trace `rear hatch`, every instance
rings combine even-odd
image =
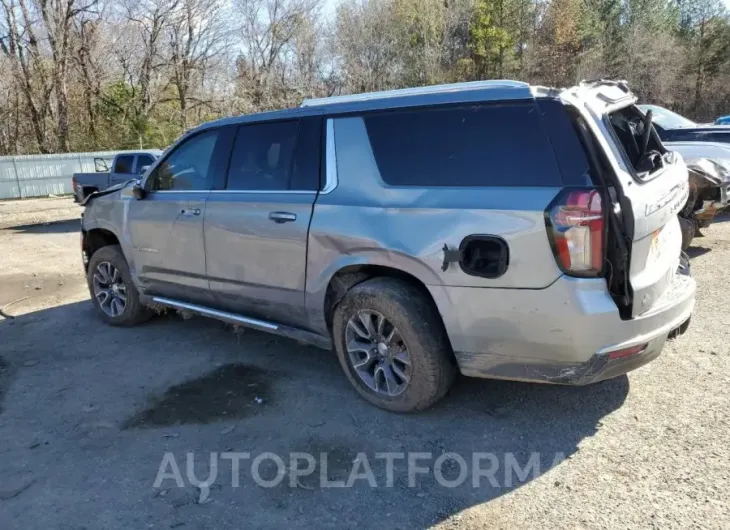
[[[622,83],[600,83],[583,84],[564,98],[581,110],[610,167],[607,173],[617,191],[612,211],[620,221],[614,225],[620,230],[626,244],[629,287],[622,316],[628,318],[637,316],[650,310],[672,282],[680,264],[682,236],[677,215],[684,205],[689,193],[687,168],[681,156],[665,148],[644,113],[635,106],[636,99]]]

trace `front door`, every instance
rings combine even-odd
[[[241,125],[236,134],[225,190],[213,191],[209,197],[205,214],[205,241],[208,278],[217,307],[249,316],[300,327],[307,327],[307,319],[304,303],[308,229],[319,184],[319,154],[321,142],[321,119],[316,117],[297,121],[270,122]]]
[[[130,200],[127,226],[130,231],[136,272],[146,293],[188,302],[207,303],[211,300],[207,281],[203,229],[207,199],[214,182],[220,159],[217,155],[218,149],[224,148],[228,150],[230,146],[224,146],[226,134],[220,129],[211,129],[189,136],[178,143],[152,171],[144,184],[148,192],[143,200]]]

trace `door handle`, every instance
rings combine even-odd
[[[181,211],[181,215],[188,216],[196,216],[200,215],[201,211],[200,209],[196,208],[194,209],[184,209]]]
[[[296,214],[291,213],[287,212],[270,212],[268,217],[271,220],[279,224],[287,222],[291,222],[295,221],[297,217]]]

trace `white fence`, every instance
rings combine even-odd
[[[73,192],[71,182],[72,174],[79,172],[95,172],[94,158],[101,158],[105,160],[110,168],[112,159],[117,153],[125,151],[106,151],[101,152],[71,153],[61,154],[12,156],[0,157],[0,199],[24,198],[29,197],[41,197],[51,195],[69,194]]]

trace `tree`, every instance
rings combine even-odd
[[[182,0],[171,16],[171,22],[168,27],[168,33],[172,82],[176,89],[180,118],[180,126],[183,131],[188,129],[188,111],[202,105],[210,107],[211,99],[200,89],[197,95],[191,95],[195,85],[201,89],[204,83],[206,70],[212,61],[216,60],[223,51],[226,35],[223,25],[221,3],[217,0]]]

